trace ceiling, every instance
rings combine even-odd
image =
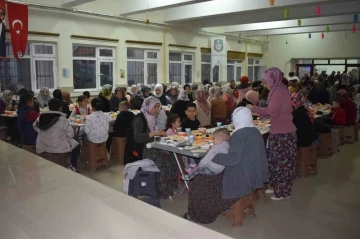
[[[347,31],[351,32],[354,21],[354,16],[357,12],[360,16],[360,0],[274,0],[274,6],[270,6],[270,0],[53,0],[52,5],[57,4],[64,7],[75,7],[80,9],[139,18],[144,19],[150,18],[150,21],[162,22],[174,25],[181,25],[194,28],[200,28],[210,32],[215,32],[231,34],[244,37],[307,33],[322,32],[326,31],[326,26],[329,26],[329,31]],[[43,0],[30,0],[29,2],[50,2]],[[320,15],[315,14],[318,7],[321,9]],[[360,32],[360,18],[356,26]],[[285,19],[285,8],[288,12],[288,17]],[[301,24],[299,27],[299,20],[301,20]]]

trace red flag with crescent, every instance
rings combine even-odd
[[[8,24],[10,28],[11,39],[13,50],[14,56],[17,60],[20,57],[24,56],[27,47],[28,37],[28,6],[23,4],[19,4],[10,2],[7,2],[7,13],[9,22]]]

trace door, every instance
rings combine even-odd
[[[191,84],[192,82],[192,74],[193,76],[192,70],[192,66],[193,68],[192,64],[185,64],[184,66],[185,72],[184,77],[185,75],[185,84]]]
[[[156,84],[157,82],[157,65],[159,64],[155,63],[147,63],[147,83],[148,85],[152,84]]]
[[[115,85],[113,83],[114,72],[113,63],[112,61],[100,61],[99,68],[100,66],[100,72],[99,70],[100,76],[100,87],[107,84],[111,85]]]
[[[236,82],[239,81],[240,77],[241,79],[242,73],[242,67],[240,66],[236,66],[236,73],[235,80]]]

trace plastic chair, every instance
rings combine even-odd
[[[112,162],[117,163],[124,164],[124,157],[126,141],[126,137],[114,137],[112,138],[112,142],[111,149],[110,158]]]
[[[85,140],[82,144],[81,157],[82,166],[85,167],[89,167],[92,172],[95,172],[98,167],[103,166],[107,166],[108,162],[107,152],[106,145],[105,143],[93,143],[86,141]]]
[[[345,126],[344,129],[344,143],[348,143],[353,144],[354,142],[354,128],[356,127],[352,126]]]
[[[299,147],[297,151],[297,160],[296,167],[297,175],[301,177],[305,177],[309,174],[312,173],[317,174],[317,149],[315,145],[311,145],[313,146],[305,147]]]
[[[160,207],[159,193],[158,182],[159,173],[157,172],[151,172],[138,170],[135,175],[134,179],[130,180],[129,185],[129,192],[128,194],[133,197],[137,198],[140,196],[149,196],[146,198],[142,200],[154,206],[159,207]]]
[[[68,164],[68,159],[69,153],[52,153],[44,152],[40,154],[41,157],[46,159],[54,163],[64,167],[67,168]]]
[[[344,126],[340,125],[335,125],[331,127],[339,130],[339,139],[340,145],[344,144]]]
[[[241,198],[235,203],[227,210],[220,214],[230,219],[233,227],[240,227],[243,225],[243,221],[247,216],[252,215],[256,216],[255,212],[254,197],[253,193],[250,195],[248,195]]]

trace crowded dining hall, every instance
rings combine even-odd
[[[359,148],[360,101],[359,0],[293,0],[289,1],[187,0],[172,1],[158,0],[64,0],[60,1],[24,0],[0,0],[0,151],[0,239],[117,238],[124,236],[128,238],[261,238],[278,239],[359,238],[360,230],[356,222],[360,220],[358,183],[360,179]]]

